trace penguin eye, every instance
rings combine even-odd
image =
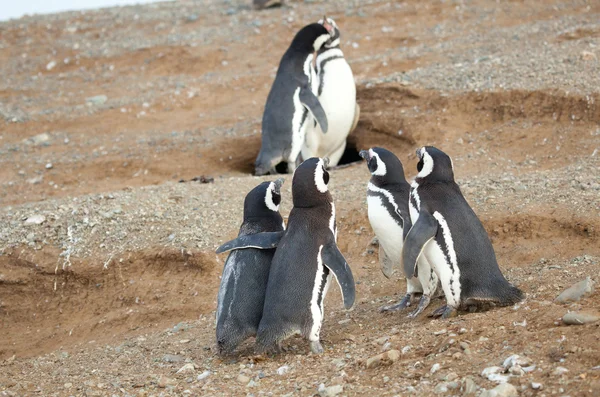
[[[417,169],[419,173],[423,168],[424,163],[422,157],[419,161],[418,165],[417,163]]]
[[[277,206],[280,204],[281,200],[281,195],[275,192],[272,192],[272,200],[274,205]]]
[[[324,173],[323,174],[323,179],[325,184],[327,185],[329,181],[329,173],[324,169],[323,168]]]

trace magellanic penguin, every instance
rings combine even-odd
[[[434,147],[428,146],[418,149],[418,173],[411,187],[410,204],[414,209],[411,213],[412,227],[405,240],[402,253],[405,272],[407,277],[412,277],[419,257],[424,254],[440,279],[447,305],[435,311],[433,315],[445,318],[455,315],[458,310],[471,310],[488,306],[507,306],[521,301],[525,296],[519,289],[508,282],[500,271],[492,244],[482,224],[461,193],[459,186],[455,183],[452,160],[447,154]]]
[[[379,241],[379,258],[381,270],[387,278],[391,277],[396,267],[402,268],[402,249],[404,240],[412,225],[410,217],[409,204],[410,184],[406,181],[402,164],[395,154],[383,148],[375,147],[368,150],[362,150],[359,154],[366,162],[371,175],[367,188],[368,217],[373,230]],[[438,278],[429,265],[425,257],[420,257],[419,261],[417,277],[407,278],[407,293],[398,304],[383,307],[380,311],[392,311],[401,310],[410,306],[416,295],[422,295],[417,308],[408,317],[414,317],[421,313],[428,305],[431,297],[437,289]]]
[[[315,72],[311,65],[314,57],[313,53],[319,50],[331,38],[331,34],[326,27],[318,23],[313,23],[302,28],[295,36],[290,46],[281,59],[275,79],[266,101],[262,121],[262,135],[261,148],[255,163],[255,175],[262,175],[276,172],[275,167],[281,161],[287,162],[288,168],[288,173],[292,173],[296,166],[306,134],[306,130],[309,125],[313,126],[315,119],[325,133],[329,129],[326,114],[313,90],[315,77]]]
[[[353,275],[350,267],[336,245],[337,232],[334,203],[328,189],[329,174],[326,170],[327,159],[311,158],[302,163],[295,171],[292,184],[293,206],[288,219],[288,225],[273,257],[263,312],[257,336],[257,351],[262,352],[276,352],[280,350],[282,341],[295,334],[299,334],[310,341],[311,350],[315,353],[324,352],[320,342],[320,332],[324,314],[323,309],[323,301],[327,292],[331,275],[335,277],[341,289],[345,308],[350,309],[353,305],[355,298],[355,285]]]
[[[281,198],[280,191],[284,179],[279,179],[273,182],[263,182],[248,193],[244,202],[243,222],[237,238],[224,244],[217,249],[217,253],[232,251],[227,258],[224,267],[218,295],[218,303],[216,317],[216,341],[219,354],[228,354],[233,352],[237,346],[249,337],[256,335],[261,318],[269,273],[276,244],[282,236],[284,228],[283,220],[279,212]]]
[[[320,125],[315,123],[307,127],[306,138],[301,153],[303,158],[318,157],[328,157],[330,161],[329,166],[337,166],[346,148],[347,135],[355,128],[358,121],[360,109],[356,101],[356,87],[353,73],[340,48],[340,31],[334,20],[325,16],[319,22],[334,34],[317,53],[315,61],[315,72],[317,76],[314,89],[327,117],[328,130],[325,135]]]

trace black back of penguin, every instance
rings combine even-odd
[[[295,36],[290,46],[281,58],[275,79],[267,98],[262,120],[262,137],[261,148],[255,164],[257,174],[263,174],[267,172],[272,158],[279,157],[286,158],[292,144],[292,126],[294,111],[293,95],[298,87],[309,86],[309,78],[306,73],[305,66],[305,61],[315,50],[315,45],[322,46],[324,42],[331,37],[327,29],[321,24],[313,23],[302,28]],[[308,111],[304,108],[302,119],[308,118]]]
[[[220,354],[230,353],[242,342],[247,338],[256,334],[260,322],[271,263],[275,249],[260,249],[250,248],[233,250],[226,260],[218,296],[217,319],[217,347]],[[278,180],[274,182],[264,182],[253,189],[246,195],[244,202],[244,218],[238,236],[246,236],[264,232],[279,232],[284,230],[283,220],[278,210],[281,199],[279,191],[282,181]]]
[[[462,194],[459,187],[454,180],[454,172],[451,158],[445,153],[435,147],[427,146],[419,152],[420,160],[417,166],[419,173],[415,179],[418,184],[418,193],[422,207],[432,214],[437,211],[443,216],[450,230],[460,272],[461,298],[472,299],[476,301],[491,301],[501,305],[510,305],[523,299],[523,293],[507,281],[500,271],[492,244],[484,227],[479,219]],[[439,228],[435,239],[446,250],[442,228]]]

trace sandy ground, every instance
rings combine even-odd
[[[258,12],[243,1],[180,2],[33,17],[0,23],[0,313],[0,395],[272,395],[313,396],[321,387],[341,386],[341,395],[459,395],[493,388],[497,385],[480,374],[516,353],[536,367],[533,371],[511,376],[509,380],[523,396],[600,395],[600,323],[566,327],[560,320],[567,311],[594,310],[600,305],[598,292],[566,306],[553,301],[562,290],[587,277],[600,282],[600,3],[593,1],[433,1],[429,2],[329,1],[291,2],[283,8]],[[280,58],[296,30],[325,14],[334,17],[342,31],[342,48],[356,76],[362,118],[349,140],[350,152],[376,145],[393,150],[400,158],[410,179],[416,174],[415,148],[430,143],[452,155],[459,185],[489,232],[504,275],[528,294],[522,305],[443,320],[407,319],[404,313],[381,315],[377,308],[401,297],[405,282],[382,277],[366,213],[367,167],[359,162],[331,172],[330,187],[338,210],[339,244],[357,279],[357,305],[344,312],[337,286],[329,293],[322,335],[325,354],[314,357],[303,340],[290,339],[286,353],[276,357],[254,357],[250,340],[236,356],[224,359],[214,355],[214,311],[224,256],[216,256],[213,249],[238,233],[245,193],[263,179],[250,175],[260,144],[260,123],[263,106]],[[401,351],[393,364],[367,369],[367,359],[389,349]],[[283,189],[282,213],[287,216],[291,207],[290,175]],[[212,184],[191,180],[198,176],[214,177]],[[442,304],[435,300],[426,314]]]

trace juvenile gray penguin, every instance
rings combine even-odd
[[[508,282],[500,271],[492,244],[482,224],[461,193],[459,186],[455,183],[452,160],[447,154],[432,146],[426,146],[417,150],[419,161],[417,167],[418,173],[411,187],[410,201],[412,226],[405,240],[402,254],[405,273],[408,278],[413,276],[419,256],[425,255],[440,280],[447,304],[432,314],[444,318],[456,315],[458,310],[474,310],[488,306],[506,306],[514,304],[525,298],[523,292]]]
[[[279,209],[281,199],[280,190],[283,183],[283,178],[272,182],[263,182],[248,193],[245,199],[243,221],[237,238],[224,244],[217,249],[217,253],[232,251],[225,262],[219,291],[216,318],[216,333],[217,349],[219,354],[231,354],[239,344],[248,338],[256,335],[261,318],[269,273],[276,244],[283,234],[285,228]]]
[[[311,158],[302,163],[295,171],[292,184],[293,206],[288,219],[288,226],[277,248],[272,262],[263,312],[257,336],[257,351],[262,352],[276,352],[280,350],[282,341],[295,334],[299,334],[310,341],[311,351],[318,354],[324,352],[319,339],[324,314],[323,303],[332,274],[336,279],[342,292],[345,309],[351,309],[355,299],[355,285],[353,275],[350,267],[336,245],[337,232],[334,203],[328,189],[329,174],[326,170],[327,159]]]
[[[367,189],[368,217],[373,230],[379,241],[379,258],[381,270],[387,278],[391,277],[396,267],[402,268],[402,251],[404,240],[412,225],[409,208],[410,184],[406,181],[402,164],[395,154],[383,148],[375,147],[368,150],[362,150],[359,154],[367,163],[371,176]],[[417,309],[408,316],[415,317],[419,314],[428,306],[431,297],[437,289],[438,279],[424,256],[419,258],[418,277],[407,278],[407,293],[397,304],[382,307],[380,311],[395,311],[405,309],[411,305],[416,296],[421,295]]]
[[[330,161],[329,167],[337,166],[345,150],[347,137],[355,127],[358,121],[360,109],[356,101],[356,87],[353,73],[340,48],[340,31],[335,21],[325,16],[317,22],[324,26],[333,33],[331,38],[327,41],[317,53],[315,61],[316,85],[313,89],[317,94],[319,101],[327,116],[328,131],[325,135],[317,123],[308,126],[305,140],[301,153],[303,158],[318,157],[328,157]]]
[[[287,162],[288,173],[292,173],[295,169],[306,134],[307,127],[316,121],[325,133],[328,129],[327,116],[313,90],[314,82],[316,78],[314,69],[311,65],[315,54],[331,37],[330,31],[320,23],[314,23],[304,27],[296,34],[290,46],[281,59],[275,79],[266,101],[262,121],[262,135],[261,148],[255,163],[255,175],[263,175],[269,173],[276,173],[275,166],[282,161]]]

